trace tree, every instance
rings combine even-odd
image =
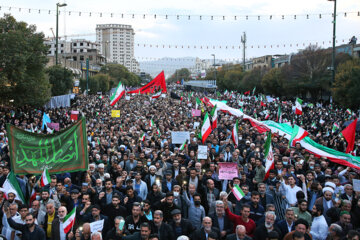
[[[253,89],[256,87],[257,92],[262,92],[261,80],[267,71],[269,71],[269,69],[259,68],[255,68],[250,71],[246,72],[242,80],[242,90],[244,91],[248,91]]]
[[[55,65],[46,69],[46,72],[49,78],[49,81],[51,85],[51,90],[52,96],[64,95],[65,94],[73,87],[73,80],[72,82],[73,73],[65,68],[59,65]]]
[[[100,73],[96,75],[89,78],[88,89],[89,87],[89,94],[95,94],[98,92],[102,92],[104,93],[110,90],[111,86],[111,78],[108,74],[104,74]],[[86,79],[80,79],[80,88],[85,91],[86,89]]]
[[[50,86],[49,81],[45,74],[45,66],[47,62],[46,56],[48,49],[44,44],[44,37],[43,33],[36,33],[36,27],[23,22],[17,22],[15,18],[9,15],[5,15],[0,20],[0,93],[4,101],[14,100],[14,104],[18,106],[26,105],[37,106],[43,106],[50,98]]]
[[[339,65],[337,69],[337,73],[335,77],[335,81],[332,90],[333,96],[335,102],[340,104],[347,108],[358,109],[360,106],[360,59],[355,59],[353,60],[349,60],[344,63]]]
[[[129,72],[127,68],[122,65],[118,64],[116,64],[110,63],[112,64],[107,64],[101,68],[100,73],[107,74],[110,76],[110,87],[116,87],[119,82],[121,81],[124,85],[129,86],[136,86],[140,85],[141,82],[140,77],[133,73]]]
[[[262,79],[261,84],[266,94],[273,94],[277,96],[279,96],[283,95],[283,90],[284,92],[283,85],[284,81],[285,83],[285,78],[281,68],[274,68],[264,75]]]
[[[174,82],[181,81],[181,79],[188,80],[190,79],[190,72],[187,68],[184,68],[176,70],[174,74],[172,74],[170,78],[167,79],[167,82]]]

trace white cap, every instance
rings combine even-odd
[[[102,163],[101,162],[98,166],[98,168],[104,168],[104,164]]]

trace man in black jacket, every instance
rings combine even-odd
[[[204,217],[202,223],[202,227],[194,232],[191,237],[192,240],[207,240],[207,236],[212,232],[217,236],[216,239],[220,239],[220,233],[219,229],[212,226],[212,221],[210,217]]]
[[[44,230],[39,227],[39,226],[35,224],[35,219],[31,213],[28,213],[25,218],[25,225],[23,224],[16,223],[12,218],[8,218],[7,220],[10,226],[14,229],[22,232],[22,240],[35,240],[33,239],[40,240],[46,240],[46,236]],[[8,209],[6,216],[10,216],[10,213]]]
[[[171,212],[173,219],[169,224],[171,226],[175,236],[177,238],[182,235],[189,236],[196,230],[194,226],[186,219],[183,219],[181,213],[182,212],[178,209],[176,209]]]
[[[105,216],[108,216],[109,220],[110,227],[114,227],[114,220],[116,216],[120,216],[125,217],[127,216],[127,213],[126,208],[121,205],[120,204],[120,196],[116,195],[113,195],[112,198],[112,203],[109,204],[104,207],[103,212]]]
[[[212,225],[220,230],[220,237],[221,239],[225,239],[228,234],[232,233],[233,229],[233,226],[231,221],[230,221],[225,213],[224,203],[220,200],[217,200],[215,204],[216,206],[215,213],[208,216],[212,219]]]
[[[156,210],[154,213],[154,229],[153,233],[157,233],[159,237],[159,240],[174,240],[176,239],[171,227],[167,224],[163,222],[163,212],[160,210]]]

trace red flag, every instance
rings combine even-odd
[[[262,107],[266,107],[266,104],[262,101],[261,100],[261,105]]]
[[[246,92],[245,91],[244,95],[249,95],[250,94],[250,90]]]
[[[355,137],[356,129],[357,119],[355,119],[352,123],[347,126],[341,133],[347,142],[348,144],[346,149],[346,153],[350,153],[354,149]]]
[[[167,89],[165,80],[164,71],[163,71],[157,75],[153,80],[144,86],[138,89],[127,92],[129,94],[135,93],[138,94],[154,93],[155,89],[155,88],[159,87],[162,89],[162,93],[167,93]]]

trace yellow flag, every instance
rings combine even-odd
[[[111,117],[115,118],[119,118],[120,116],[120,110],[112,110],[111,113]]]

